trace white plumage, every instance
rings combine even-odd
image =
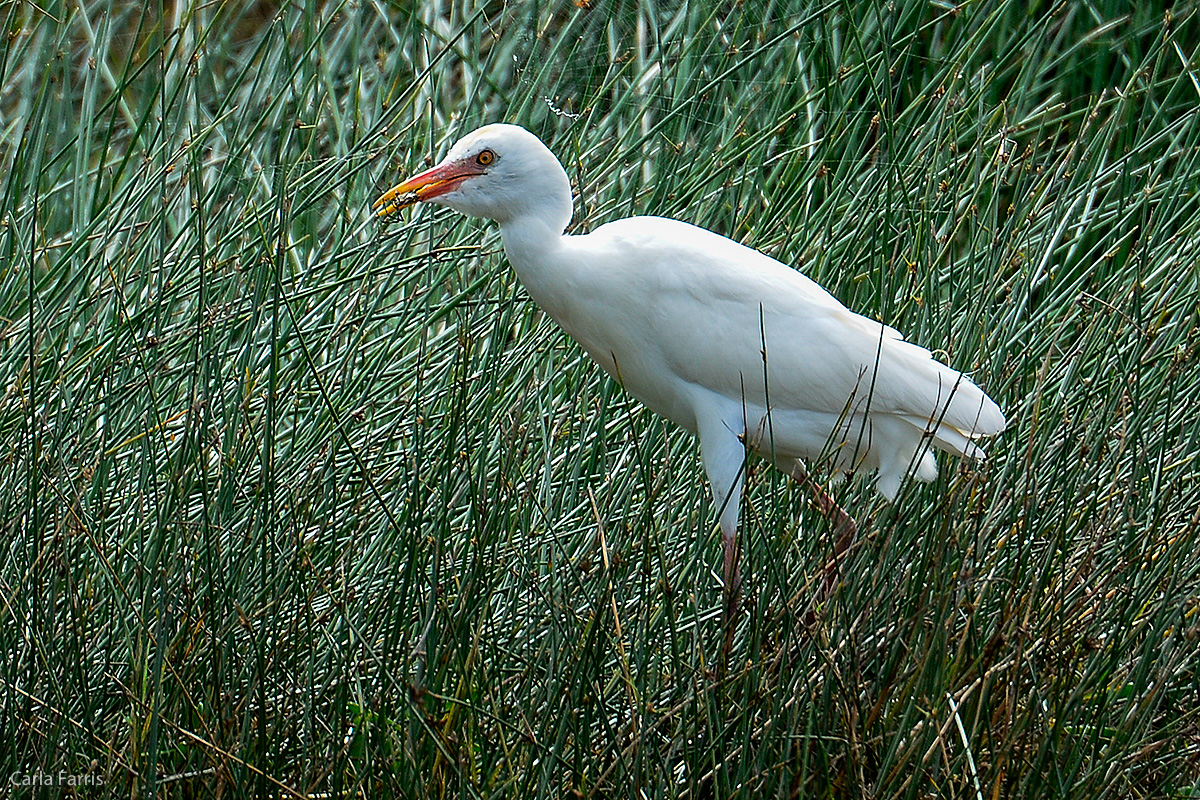
[[[927,482],[938,474],[931,446],[962,456],[984,457],[976,439],[1002,432],[1006,420],[997,405],[965,375],[933,359],[929,351],[904,340],[896,330],[853,313],[812,280],[776,260],[713,232],[676,220],[646,216],[611,222],[586,235],[563,235],[572,215],[570,182],[558,161],[539,139],[519,126],[498,124],[480,128],[459,140],[439,165],[394,187],[375,204],[380,217],[422,200],[498,221],[507,257],[532,298],[631,394],[650,408],[700,437],[704,464],[712,485],[726,549],[726,588],[736,581],[735,539],[745,450],[748,446],[795,476],[797,459],[831,455],[838,470],[876,470],[878,491],[893,500],[906,474]]]

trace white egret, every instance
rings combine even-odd
[[[906,476],[928,482],[938,474],[932,448],[979,459],[985,455],[976,440],[1002,432],[1007,422],[998,406],[965,375],[935,360],[928,350],[906,341],[895,329],[853,313],[811,279],[769,256],[710,231],[676,220],[646,215],[613,221],[584,236],[564,234],[573,214],[571,184],[559,161],[537,137],[519,126],[494,123],[460,138],[440,163],[392,188],[373,204],[380,218],[419,202],[430,202],[498,222],[506,254],[528,294],[609,374],[646,406],[698,436],[722,532],[727,623],[738,590],[737,531],[746,450],[753,450],[814,489],[824,513],[836,515],[852,532],[855,523],[808,477],[799,459],[830,455],[837,472],[875,470],[877,490],[892,501]]]

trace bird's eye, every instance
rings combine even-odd
[[[487,166],[493,163],[496,158],[496,154],[489,149],[485,149],[476,156],[476,162],[482,166]]]

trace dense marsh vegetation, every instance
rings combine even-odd
[[[1200,33],[1195,4],[953,2],[497,2],[75,3],[0,4],[0,650],[0,775],[98,775],[110,796],[451,797],[1200,797],[1200,371]],[[941,460],[942,477],[886,505],[864,482],[837,486],[838,497],[865,525],[829,602],[813,603],[832,544],[829,525],[780,474],[752,463],[742,528],[747,590],[728,676],[715,679],[720,644],[719,540],[694,441],[637,406],[530,303],[506,266],[493,226],[426,207],[385,228],[370,219],[369,201],[470,129],[489,121],[519,122],[545,138],[577,184],[575,231],[638,212],[678,217],[739,239],[807,272],[851,307],[895,326],[983,384],[1011,419],[984,465]],[[14,793],[59,798],[66,788],[25,786]]]

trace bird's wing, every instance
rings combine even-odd
[[[736,400],[771,408],[840,413],[849,404],[907,418],[919,426],[937,418],[968,435],[997,433],[1005,427],[1002,412],[966,376],[934,360],[928,350],[905,341],[898,331],[850,311],[816,283],[795,270],[759,252],[701,228],[664,218],[635,217],[606,225],[587,237],[597,258],[589,271],[598,277],[588,283],[587,294],[610,294],[602,303],[610,312],[615,339],[654,355],[648,362],[667,368],[676,378]]]

